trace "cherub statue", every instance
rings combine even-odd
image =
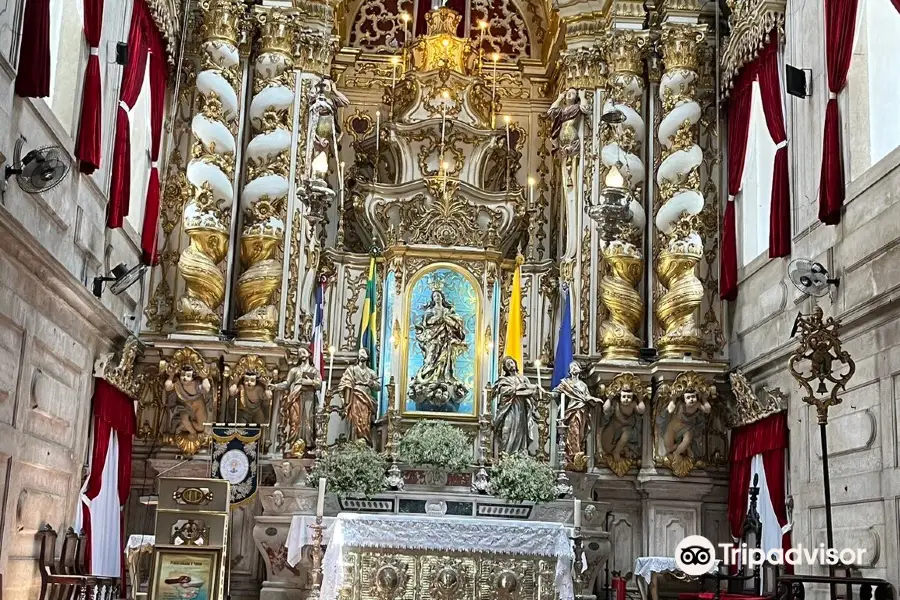
[[[585,442],[587,433],[590,427],[588,416],[591,406],[599,402],[599,398],[592,397],[586,383],[581,378],[582,369],[578,362],[572,361],[569,365],[568,376],[561,380],[553,392],[561,396],[565,396],[565,413],[563,418],[567,427],[566,432],[565,450],[567,459],[577,471],[583,471],[587,465]]]
[[[548,115],[552,120],[551,137],[555,143],[555,149],[563,160],[564,167],[563,172],[563,185],[567,189],[574,185],[577,162],[581,147],[579,130],[583,117],[590,113],[590,106],[582,101],[578,90],[570,88],[560,94],[548,110]]]
[[[694,451],[693,442],[695,435],[699,434],[698,427],[701,423],[702,416],[710,414],[711,406],[707,400],[700,398],[697,391],[691,388],[685,391],[681,399],[677,398],[670,401],[666,410],[670,415],[663,439],[666,453],[674,458],[694,458]]]
[[[340,122],[337,112],[339,108],[349,106],[350,102],[345,95],[338,91],[333,81],[327,77],[320,80],[315,86],[309,97],[309,115],[306,154],[307,165],[312,165],[315,157],[323,153],[327,162],[329,156],[337,157],[338,149],[338,144],[342,136]]]
[[[367,365],[369,357],[366,348],[361,348],[358,353],[357,363],[348,368],[342,376],[337,389],[341,396],[346,417],[350,425],[350,441],[363,440],[371,444],[370,433],[376,409],[376,403],[372,393],[380,387],[380,381],[375,371]]]
[[[282,450],[286,456],[298,458],[315,447],[315,418],[318,392],[322,389],[322,379],[319,370],[311,364],[309,350],[301,347],[297,353],[297,362],[288,372],[286,381],[272,386],[273,390],[280,391],[289,390],[280,407],[280,442]]]
[[[269,423],[268,409],[271,405],[273,394],[270,388],[260,381],[260,377],[256,370],[252,369],[245,372],[240,383],[233,383],[229,389],[229,397],[234,398],[239,397],[239,414],[235,417],[242,422],[261,425]]]
[[[537,421],[534,400],[539,391],[536,385],[530,383],[527,377],[519,374],[518,366],[514,358],[507,356],[502,360],[502,376],[497,379],[491,391],[492,400],[496,400],[496,410],[493,426],[498,454],[530,453]]]
[[[636,447],[640,440],[640,418],[646,411],[644,399],[649,393],[640,387],[640,381],[630,373],[616,376],[610,386],[605,391],[606,399],[603,405],[604,423],[600,433],[600,445],[605,463],[619,476],[623,476],[640,457],[637,454]]]
[[[200,378],[191,364],[185,364],[178,370],[170,371],[164,387],[168,395],[167,402],[170,412],[170,430],[173,435],[181,435],[192,436],[203,433],[208,419],[208,402],[211,391],[211,384],[208,377]],[[166,369],[166,362],[160,364],[162,370]]]

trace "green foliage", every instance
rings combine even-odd
[[[356,496],[370,498],[386,490],[385,473],[387,466],[385,459],[371,448],[363,440],[355,443],[345,443],[326,453],[325,457],[317,463],[307,480],[307,486],[316,486],[320,477],[327,477],[327,490],[341,497]]]
[[[404,434],[400,442],[399,449],[400,462],[412,465],[428,465],[447,472],[456,472],[467,471],[472,463],[472,443],[462,429],[441,421],[421,421]]]
[[[552,501],[555,497],[555,475],[553,471],[547,464],[540,462],[526,454],[503,455],[491,471],[490,488],[492,494],[510,502],[530,502],[539,503]]]

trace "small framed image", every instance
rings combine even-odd
[[[195,546],[181,546],[179,547],[159,547],[155,549],[153,565],[153,576],[151,580],[150,600],[218,600],[221,562],[221,549]]]

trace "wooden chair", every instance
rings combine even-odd
[[[40,541],[39,568],[41,579],[40,600],[66,600],[70,598],[85,600],[93,596],[89,577],[63,573],[55,561],[57,534],[48,523],[39,530]]]
[[[720,565],[719,570],[714,574],[703,576],[703,580],[713,580],[715,584],[714,590],[679,594],[678,600],[772,600],[775,596],[775,581],[780,574],[780,567],[773,565],[764,565],[758,569],[753,569],[747,565],[741,565],[735,575],[727,573],[728,566]],[[757,506],[759,492],[758,475],[755,475],[750,491],[750,499],[748,509],[741,529],[741,542],[749,549],[759,549],[762,538],[762,525]],[[727,592],[722,591],[722,582],[727,582]],[[764,580],[771,592],[763,588]],[[766,577],[762,576],[763,569],[767,571]]]
[[[95,581],[97,592],[97,600],[109,600],[116,598],[119,588],[119,578],[105,577],[93,575],[89,574],[87,566],[87,550],[88,546],[86,537],[82,534],[77,536],[76,553],[74,564],[75,570],[75,574],[90,577]]]

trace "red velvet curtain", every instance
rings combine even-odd
[[[15,84],[15,93],[21,97],[47,97],[50,93],[50,0],[26,0],[21,30],[21,38],[20,51]]]
[[[900,0],[891,0],[892,3],[897,10],[900,11]]]
[[[782,103],[782,96],[779,77],[778,44],[777,33],[773,31],[770,35],[770,42],[760,53],[757,59],[759,88],[768,131],[777,147],[774,162],[770,206],[769,243],[769,258],[776,258],[791,255],[791,236],[790,189],[789,185],[787,139]]]
[[[754,456],[758,454],[762,455],[769,493],[777,519],[782,527],[787,524],[785,484],[785,454],[789,441],[786,412],[781,412],[751,424],[737,428],[732,432],[728,507],[728,516],[732,537],[739,538],[748,507],[748,491],[750,484],[751,463]],[[790,535],[786,534],[781,538],[784,548],[790,547]]]
[[[93,444],[91,458],[91,468],[84,494],[90,500],[96,499],[101,490],[103,472],[112,432],[117,433],[119,447],[118,466],[118,491],[120,506],[124,506],[129,494],[131,474],[132,441],[136,428],[136,422],[133,403],[129,397],[104,379],[96,378],[93,402]],[[90,532],[91,515],[85,504],[83,512],[83,528],[86,533]],[[89,534],[86,555],[89,561],[91,555]]]
[[[157,249],[159,212],[160,208],[160,178],[158,164],[160,153],[167,78],[167,68],[166,45],[161,35],[154,29],[150,36],[149,44],[151,112],[151,168],[146,200],[141,241],[142,259],[145,264],[154,265],[158,262]]]
[[[120,228],[129,211],[131,176],[131,155],[129,122],[129,112],[136,102],[140,93],[146,71],[147,49],[150,28],[155,27],[144,0],[135,0],[128,41],[129,53],[129,60],[124,69],[119,103],[116,120],[116,129],[107,222],[108,228]]]
[[[735,198],[741,189],[745,159],[748,141],[752,100],[752,84],[756,76],[756,66],[755,62],[745,66],[736,77],[734,88],[731,93],[728,111],[728,196],[723,223],[722,240],[722,249],[720,259],[720,297],[725,300],[734,301],[737,296],[737,254]]]
[[[104,0],[84,0],[84,34],[90,50],[87,66],[85,72],[80,126],[76,143],[75,153],[80,162],[80,172],[90,174],[100,167],[102,130],[101,132],[102,109],[101,82],[99,58],[99,48],[101,36]]]
[[[837,96],[844,89],[851,61],[858,0],[825,0],[826,57],[829,94],[824,127],[822,163],[819,196],[819,220],[828,225],[835,225],[839,223],[845,194],[839,115]]]

